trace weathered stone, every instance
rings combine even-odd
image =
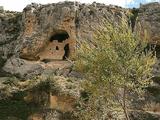
[[[11,73],[11,74],[21,78],[27,79],[32,78],[35,76],[40,75],[43,71],[43,69],[41,65],[37,63],[35,63],[21,59],[17,58],[10,58],[5,64],[3,68],[4,71]]]
[[[7,12],[3,13],[0,13],[0,52],[2,56],[3,54],[5,58],[6,57],[11,54],[14,54],[15,47],[17,43],[17,41],[16,43],[18,37],[20,33],[21,28],[20,24],[21,26],[21,13],[11,12]]]
[[[70,77],[81,78],[81,80],[84,76],[80,73],[75,71],[71,71],[68,76]]]
[[[118,20],[118,16],[125,16],[127,9],[119,8],[121,7],[109,6],[104,6],[97,4],[97,6],[95,5],[85,5],[85,6],[79,3],[75,4],[73,3],[75,2],[66,2],[62,3],[52,4],[47,5],[43,5],[33,4],[29,5],[24,9],[23,14],[22,20],[24,28],[20,38],[23,42],[20,51],[20,57],[25,59],[32,60],[48,60],[48,59],[52,60],[56,59],[59,60],[63,60],[67,58],[71,58],[75,52],[76,42],[78,40],[90,40],[94,37],[92,36],[94,29],[91,27],[95,26],[96,28],[99,24],[99,23],[108,18],[112,18],[116,20]]]
[[[69,112],[73,111],[76,100],[80,97],[80,81],[76,80],[77,79],[66,78],[59,76],[51,76],[53,77],[43,78],[37,78],[37,84],[33,85],[33,83],[32,82],[33,87],[29,88],[29,84],[26,80],[26,85],[25,85],[27,88],[27,94],[24,98],[24,100],[28,103],[33,103],[41,107],[41,108],[59,110],[57,111],[65,112]],[[47,80],[44,79],[49,79]],[[39,84],[38,82],[39,80]],[[22,84],[21,85],[22,87]]]
[[[14,77],[0,77],[0,100],[2,100],[12,96],[12,93],[14,93],[18,91],[19,91],[19,89],[16,85],[16,84],[19,80]]]
[[[63,112],[73,111],[75,101],[80,97],[80,82],[84,75],[72,70],[73,65],[72,61],[66,61],[74,56],[76,48],[76,41],[80,42],[87,41],[88,44],[92,41],[94,32],[99,26],[104,21],[107,19],[111,21],[120,21],[119,17],[124,17],[128,22],[128,13],[130,10],[115,6],[95,3],[89,5],[73,2],[64,2],[60,3],[43,5],[37,4],[32,4],[27,6],[22,13],[9,12],[9,11],[0,12],[0,70],[3,69],[5,75],[9,75],[19,77],[16,83],[11,77],[7,78],[0,78],[0,99],[4,98],[20,91],[27,92],[27,94],[24,98],[24,101],[33,103],[46,109],[54,109]],[[153,43],[157,42],[159,44],[160,33],[159,29],[160,25],[159,19],[160,19],[159,9],[160,5],[159,3],[151,3],[153,4],[142,5],[139,11],[138,18],[136,22],[136,28],[140,22],[142,26],[141,33],[143,37],[146,30],[148,32],[147,37],[149,42]],[[62,114],[58,112],[54,113],[48,112],[46,116],[36,113],[30,116],[28,119],[34,120],[38,119],[41,120],[58,120],[62,118]],[[159,66],[153,71],[158,77],[159,73]],[[133,25],[136,19],[136,17],[132,19]],[[29,79],[31,80],[21,81],[19,80]],[[50,79],[54,79],[51,83]],[[48,86],[44,86],[46,82]]]
[[[151,3],[143,5],[142,4],[139,10],[138,17],[136,25],[136,27],[140,27],[139,26],[140,23],[141,31],[141,36],[146,37],[148,41],[152,44],[160,44],[160,28],[159,30],[160,26],[160,3],[156,3],[158,2],[154,3]]]
[[[62,76],[67,77],[71,70],[72,69],[58,69],[55,74],[58,76]]]
[[[64,112],[73,111],[75,103],[75,98],[73,98],[70,96],[64,96],[66,95],[59,96],[55,95],[51,95],[50,98],[50,106],[48,106],[52,109],[55,109],[59,111]]]
[[[63,60],[70,59],[74,56],[75,52],[76,45],[76,41],[88,40],[86,41],[90,42],[93,37],[94,27],[98,27],[100,23],[106,19],[113,19],[117,21],[119,20],[119,16],[123,16],[123,15],[127,18],[127,13],[128,9],[123,8],[115,6],[108,6],[101,4],[96,3],[88,5],[84,5],[80,3],[68,2],[64,2],[60,3],[43,5],[33,3],[24,8],[23,12],[21,13],[10,12],[0,13],[0,64],[3,68],[4,72],[8,72],[21,78],[28,78],[40,75],[43,71],[40,66],[45,70],[50,69],[56,70],[56,75],[75,76],[69,70],[64,67],[69,66],[73,66],[65,61]],[[14,55],[16,57],[10,57]],[[24,65],[18,65],[24,63]],[[21,61],[23,63],[18,63]]]
[[[15,54],[16,48],[17,43],[19,43],[17,39],[20,34],[20,32],[21,26],[20,28],[21,22],[21,13],[19,13],[6,11],[4,12],[0,12],[0,71],[2,71],[1,69],[6,61],[10,57],[14,54]]]

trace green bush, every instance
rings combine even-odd
[[[83,82],[82,87],[86,93],[84,94],[79,102],[79,107],[78,105],[77,110],[74,115],[77,116],[77,119],[84,120],[95,120],[118,119],[122,120],[123,119],[129,120],[129,111],[133,109],[132,101],[136,100],[137,101],[142,99],[146,87],[151,83],[152,71],[152,67],[154,64],[156,59],[152,51],[145,49],[147,44],[145,39],[141,40],[141,39],[138,33],[132,33],[132,29],[129,27],[127,22],[121,17],[121,22],[118,23],[106,20],[96,31],[94,35],[94,39],[88,43],[87,41],[79,42],[80,46],[77,50],[77,54],[76,69],[81,72],[85,74],[86,80]]]

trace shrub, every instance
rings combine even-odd
[[[137,101],[142,100],[143,94],[145,92],[145,88],[151,83],[152,71],[152,67],[156,61],[155,56],[151,50],[147,50],[145,49],[147,45],[145,38],[143,39],[139,36],[138,31],[136,33],[132,33],[132,29],[129,27],[127,22],[121,17],[121,22],[118,23],[107,20],[102,24],[100,26],[96,31],[94,35],[94,39],[90,42],[84,41],[79,43],[81,48],[77,49],[77,54],[76,69],[81,72],[86,74],[85,75],[86,80],[83,82],[82,87],[86,93],[79,102],[79,105],[75,114],[77,117],[77,119],[86,120],[103,120],[115,118],[118,119],[125,119],[129,120],[129,111],[134,108],[131,103],[135,100]]]

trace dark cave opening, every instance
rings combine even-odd
[[[40,53],[40,60],[46,63],[51,62],[49,61],[60,60],[67,60],[65,59],[69,58],[70,54],[70,41],[71,41],[69,37],[69,34],[64,30],[54,30],[51,34],[50,38],[48,40],[46,47],[43,49],[45,50]]]
[[[56,46],[56,50],[59,50],[59,48],[60,47]]]
[[[52,35],[50,39],[51,43],[53,40],[58,40],[58,42],[62,42],[67,39],[69,38],[69,36],[67,32],[65,31],[58,31],[58,32]]]
[[[64,48],[65,54],[64,52],[63,60],[66,60],[69,56],[69,51],[70,53],[69,48],[69,44],[66,44]]]

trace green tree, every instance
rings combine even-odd
[[[76,114],[79,119],[84,120],[99,120],[114,119],[114,118],[122,120],[123,119],[129,120],[130,119],[129,115],[129,111],[133,109],[132,102],[136,100],[136,101],[141,100],[144,92],[145,92],[145,88],[151,83],[151,79],[152,75],[151,72],[156,59],[154,55],[153,56],[153,51],[145,49],[147,45],[145,38],[141,39],[138,33],[133,33],[127,22],[121,17],[121,22],[117,23],[106,20],[104,24],[100,25],[100,26],[96,31],[94,35],[94,39],[90,42],[84,41],[79,43],[80,47],[77,51],[76,69],[84,74],[86,80],[83,82],[82,87],[85,92],[82,96],[82,100],[79,101],[80,105]]]

